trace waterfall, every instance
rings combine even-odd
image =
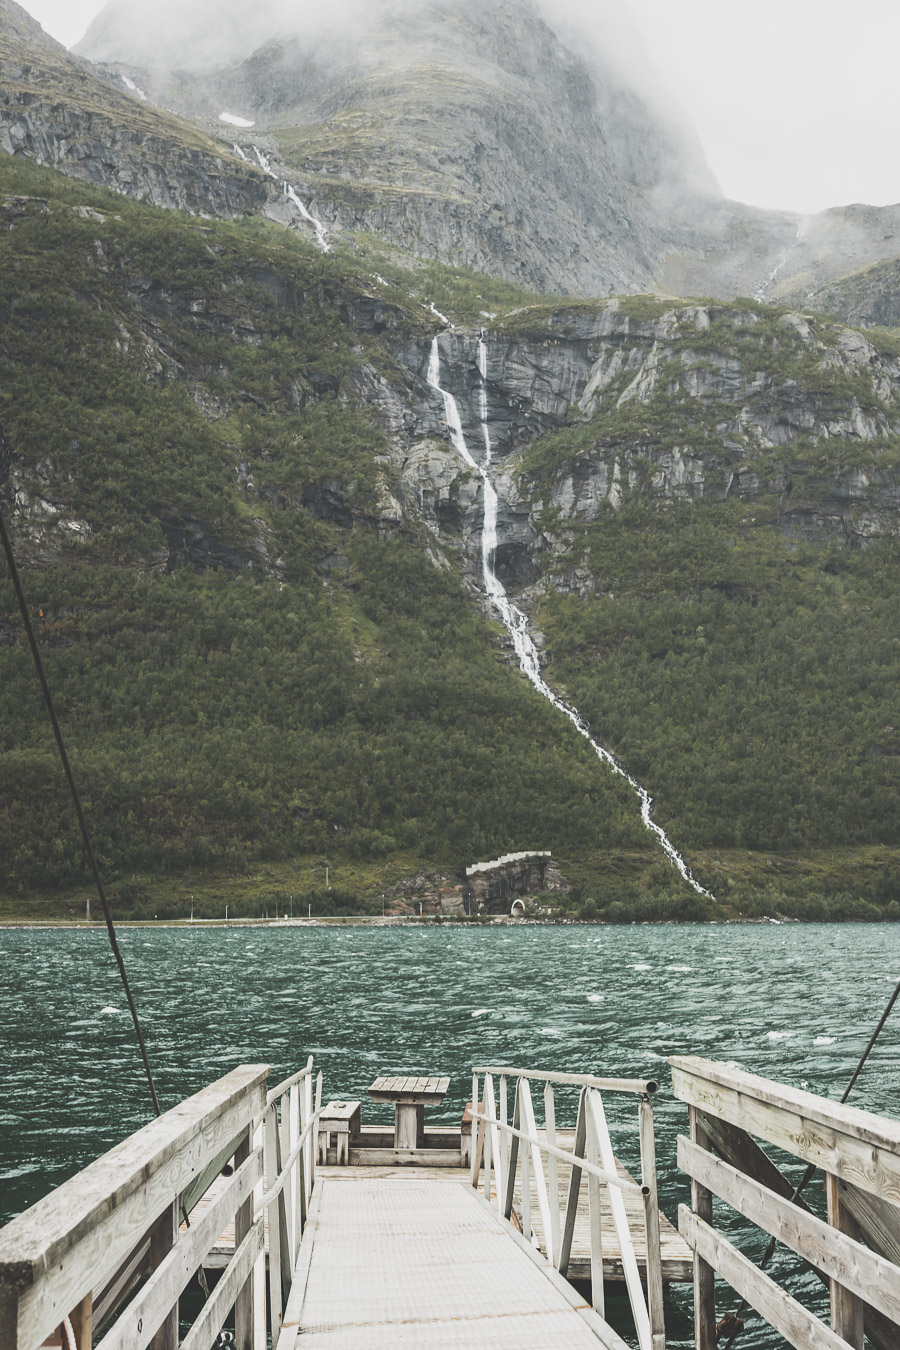
[[[486,456],[484,467],[478,464],[468,448],[456,399],[440,384],[440,353],[437,336],[432,341],[426,382],[442,397],[446,422],[454,448],[467,465],[480,475],[483,483],[484,510],[482,536],[482,566],[485,591],[511,637],[520,668],[540,694],[569,719],[580,735],[586,739],[600,760],[626,781],[639,799],[642,821],[685,881],[699,894],[713,898],[697,881],[663,829],[652,818],[653,799],[644,787],[624,768],[608,750],[593,738],[586,723],[578,711],[559,698],[542,677],[537,649],[529,633],[526,615],[513,604],[496,572],[498,496],[486,469],[491,464],[491,444],[488,423],[487,390],[487,347],[482,333],[479,342],[478,363],[481,380],[480,413]]]
[[[310,212],[297,193],[294,187],[285,180],[280,180],[272,168],[270,160],[255,144],[253,150],[260,167],[268,176],[276,181],[280,181],[283,194],[298,209],[303,220],[312,226],[315,232],[318,245],[324,253],[331,253],[331,247],[326,230],[322,223]],[[240,150],[241,158],[247,158]]]

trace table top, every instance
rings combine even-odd
[[[377,1102],[389,1101],[393,1102],[419,1104],[437,1104],[441,1102],[449,1089],[450,1077],[381,1076],[369,1088],[370,1099]]]

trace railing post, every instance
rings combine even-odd
[[[252,1275],[239,1294],[235,1306],[235,1336],[236,1350],[253,1350],[253,1333],[254,1291]],[[238,1208],[235,1217],[235,1249],[236,1251],[252,1229],[254,1205],[252,1196]],[[250,1126],[235,1151],[234,1159],[235,1171],[239,1169],[251,1154],[253,1146],[253,1130]]]
[[[165,1210],[153,1226],[150,1233],[150,1259],[151,1271],[156,1270],[177,1242],[179,1223],[179,1206],[177,1198]],[[152,1350],[177,1350],[179,1339],[179,1304],[177,1299],[172,1309],[151,1342]]]
[[[266,1275],[266,1256],[264,1248],[256,1262],[252,1271],[250,1301],[252,1338],[251,1342],[252,1350],[267,1350]],[[265,1155],[265,1117],[263,1116],[251,1127],[250,1136],[251,1144],[254,1149],[261,1149]],[[263,1170],[263,1178],[254,1189],[251,1211],[251,1216],[260,1209],[259,1203],[265,1189],[265,1170]],[[239,1342],[236,1350],[240,1350]]]
[[[76,1350],[92,1350],[93,1340],[93,1293],[86,1295],[79,1307],[72,1313],[71,1318],[75,1338]]]
[[[605,1297],[603,1271],[601,1191],[599,1178],[588,1172],[590,1248],[592,1306],[602,1318],[605,1314]],[[586,1123],[585,1158],[592,1166],[600,1166],[600,1154],[596,1123],[590,1110],[586,1110]],[[585,1095],[585,1105],[587,1109],[590,1090]]]
[[[694,1298],[695,1350],[716,1350],[717,1340],[715,1297],[715,1270],[694,1251]],[[692,1178],[691,1188],[692,1210],[706,1223],[712,1226],[713,1218],[712,1193]],[[710,1151],[710,1140],[703,1126],[703,1115],[692,1105],[689,1110],[690,1139],[699,1147]]]
[[[523,1140],[520,1151],[521,1173],[522,1230],[524,1238],[530,1241],[532,1236],[531,1213],[531,1146]],[[517,1085],[517,1093],[519,1101],[520,1128],[527,1134],[530,1132],[526,1106],[525,1107],[527,1084],[524,1079],[519,1079]]]
[[[493,1113],[493,1084],[490,1075],[485,1075],[484,1084],[482,1111],[485,1117],[484,1152],[484,1174],[483,1193],[485,1198],[489,1203],[491,1198],[492,1184],[493,1131],[489,1122]]]
[[[552,1261],[558,1267],[560,1251],[560,1220],[558,1162],[554,1154],[548,1154],[548,1182],[552,1253]],[[555,1110],[555,1100],[552,1084],[547,1082],[544,1089],[545,1123],[547,1142],[552,1148],[557,1144]]]
[[[268,1261],[269,1279],[269,1300],[271,1315],[271,1337],[273,1346],[277,1343],[281,1331],[283,1311],[281,1268],[281,1245],[280,1196],[276,1196],[269,1204],[267,1210],[269,1249]],[[279,1176],[278,1153],[278,1124],[275,1104],[267,1109],[265,1121],[265,1166],[267,1191],[274,1190]]]
[[[559,1271],[563,1276],[567,1275],[577,1215],[577,1209],[583,1170],[573,1163],[569,1184],[558,1266]],[[573,1154],[577,1158],[584,1158],[586,1147],[586,1092],[583,1088],[579,1098]]]
[[[845,1288],[836,1279],[829,1280],[830,1294],[831,1324],[833,1331],[856,1350],[864,1350],[864,1316],[865,1306],[862,1300]],[[858,1241],[861,1235],[859,1226],[845,1207],[840,1193],[838,1177],[826,1172],[825,1181],[828,1221],[834,1228]]]
[[[501,1075],[499,1082],[499,1117],[501,1125],[508,1125],[508,1083],[506,1075]],[[504,1178],[504,1190],[505,1188],[505,1178],[508,1166],[510,1147],[510,1138],[502,1129],[500,1137],[503,1160]]]
[[[479,1098],[480,1087],[479,1076],[473,1073],[472,1084],[472,1133],[470,1147],[471,1151],[470,1164],[470,1177],[472,1187],[477,1189],[477,1184],[481,1161],[481,1156],[478,1145],[479,1132],[483,1127],[476,1117],[480,1114],[479,1107]]]
[[[644,1095],[639,1103],[639,1124],[642,1185],[645,1189],[644,1204],[648,1306],[651,1330],[652,1350],[665,1350],[665,1328],[664,1297],[662,1273],[654,1121],[651,1097]]]

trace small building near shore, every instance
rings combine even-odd
[[[476,863],[466,869],[466,881],[463,891],[464,911],[470,915],[480,914],[503,915],[524,913],[524,897],[552,889],[561,889],[564,884],[549,851],[529,851],[509,854],[488,862]]]

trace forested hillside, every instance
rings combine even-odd
[[[327,256],[308,238],[259,220],[212,222],[140,205],[0,155],[0,490],[104,869],[121,913],[186,913],[186,903],[256,911],[272,897],[357,909],[403,878],[525,848],[551,849],[571,882],[573,910],[616,918],[783,912],[826,917],[900,916],[895,878],[900,717],[892,677],[898,649],[899,372],[894,334],[861,335],[752,302],[704,307],[653,297],[562,306],[468,272],[417,262],[371,237],[345,235]],[[85,894],[74,824],[6,576],[0,580],[0,892],[6,909],[67,913]],[[685,888],[642,826],[636,798],[521,675],[481,588],[482,488],[447,439],[445,406],[425,376],[439,309],[464,326],[441,338],[442,381],[456,392],[473,447],[485,408],[502,502],[498,570],[544,636],[547,676],[656,798],[655,814],[721,908]],[[485,325],[486,376],[479,369],[479,326]]]
[[[521,847],[544,847],[586,865],[601,852],[628,852],[637,875],[656,862],[630,797],[497,652],[491,627],[451,570],[437,565],[423,526],[384,504],[385,433],[360,391],[408,384],[386,341],[424,340],[433,319],[373,298],[365,274],[273,226],[204,224],[100,194],[0,156],[0,426],[11,453],[2,494],[99,852],[125,906],[146,899],[159,877],[199,891],[211,875],[252,878],[264,862],[284,865],[285,889],[309,890],[328,862],[340,881],[342,860],[365,884],[367,863],[394,859],[396,872],[462,863]],[[0,853],[6,898],[71,892],[83,874],[75,829],[6,576],[0,588]]]

